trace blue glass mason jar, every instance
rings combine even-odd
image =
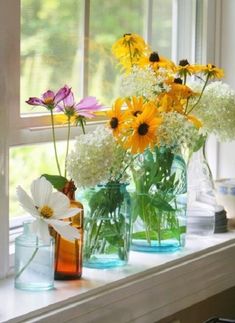
[[[146,252],[167,252],[177,250],[185,245],[187,204],[187,168],[185,160],[182,154],[176,153],[169,148],[163,147],[156,147],[152,150],[148,150],[137,159],[132,171],[134,183],[134,191],[132,194],[132,215],[133,227],[132,234],[131,249],[135,251]]]
[[[24,290],[37,291],[48,290],[54,288],[54,238],[50,237],[46,243],[37,237],[30,229],[30,222],[24,222],[23,227],[23,232],[20,236],[15,239],[15,288]]]
[[[83,266],[91,268],[97,268],[99,269],[117,267],[127,264],[129,255],[130,244],[131,218],[130,197],[126,188],[127,184],[116,182],[110,182],[104,185],[98,185],[91,189],[86,190],[79,195],[79,199],[84,206],[84,229],[85,239],[83,249]]]

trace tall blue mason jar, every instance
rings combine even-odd
[[[137,159],[132,171],[134,183],[134,191],[132,195],[132,216],[133,226],[131,244],[131,249],[135,251],[146,252],[170,252],[185,246],[187,202],[187,168],[185,160],[182,154],[176,153],[171,149],[166,147],[156,147],[152,150],[147,150]]]
[[[54,238],[50,237],[47,243],[44,242],[35,235],[30,229],[30,222],[25,222],[23,225],[23,232],[20,236],[15,239],[15,288],[24,290],[37,291],[48,290],[54,288]]]

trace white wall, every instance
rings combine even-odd
[[[221,35],[220,58],[220,66],[224,69],[225,73],[225,77],[224,81],[230,84],[235,91],[235,27],[235,0],[221,0]],[[218,161],[217,178],[231,177],[235,178],[235,141],[228,143],[220,143],[218,148]]]

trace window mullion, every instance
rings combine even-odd
[[[80,85],[82,86],[81,93],[84,97],[88,95],[88,71],[89,67],[88,65],[89,45],[89,34],[90,26],[89,22],[90,14],[90,0],[83,0],[82,3],[82,14],[81,18],[82,22],[82,29],[81,34],[82,44],[81,71],[82,84]]]
[[[0,206],[0,219],[1,223],[0,228],[0,278],[5,277],[8,271],[9,245],[9,204],[8,199],[9,195],[8,184],[9,162],[9,135],[9,119],[14,118],[17,112],[13,107],[17,107],[16,102],[19,102],[19,73],[17,63],[20,59],[16,57],[20,51],[20,2],[17,0],[7,1],[9,0],[0,1],[0,21],[1,25],[0,32],[0,44],[1,42],[0,59],[1,72],[0,89],[1,102],[0,111]]]
[[[173,18],[172,16],[173,21],[172,40],[172,58],[176,63],[181,59],[187,59],[191,62],[194,62],[195,58],[195,46],[196,34],[195,30],[196,12],[196,0],[189,1],[187,0],[174,0],[173,3]]]
[[[144,21],[144,36],[145,40],[148,44],[152,44],[152,31],[153,7],[153,0],[148,0],[146,4],[145,14]]]

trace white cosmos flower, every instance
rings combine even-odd
[[[70,225],[70,222],[60,221],[66,218],[72,217],[82,210],[78,208],[70,208],[70,201],[68,197],[62,193],[57,191],[53,193],[53,186],[44,176],[33,181],[31,185],[31,192],[32,198],[23,190],[21,186],[17,186],[17,196],[21,206],[24,210],[32,215],[36,219],[31,225],[31,229],[38,237],[47,242],[50,236],[49,234],[48,225],[51,225],[60,235],[69,240],[73,240],[80,237],[78,230]]]

